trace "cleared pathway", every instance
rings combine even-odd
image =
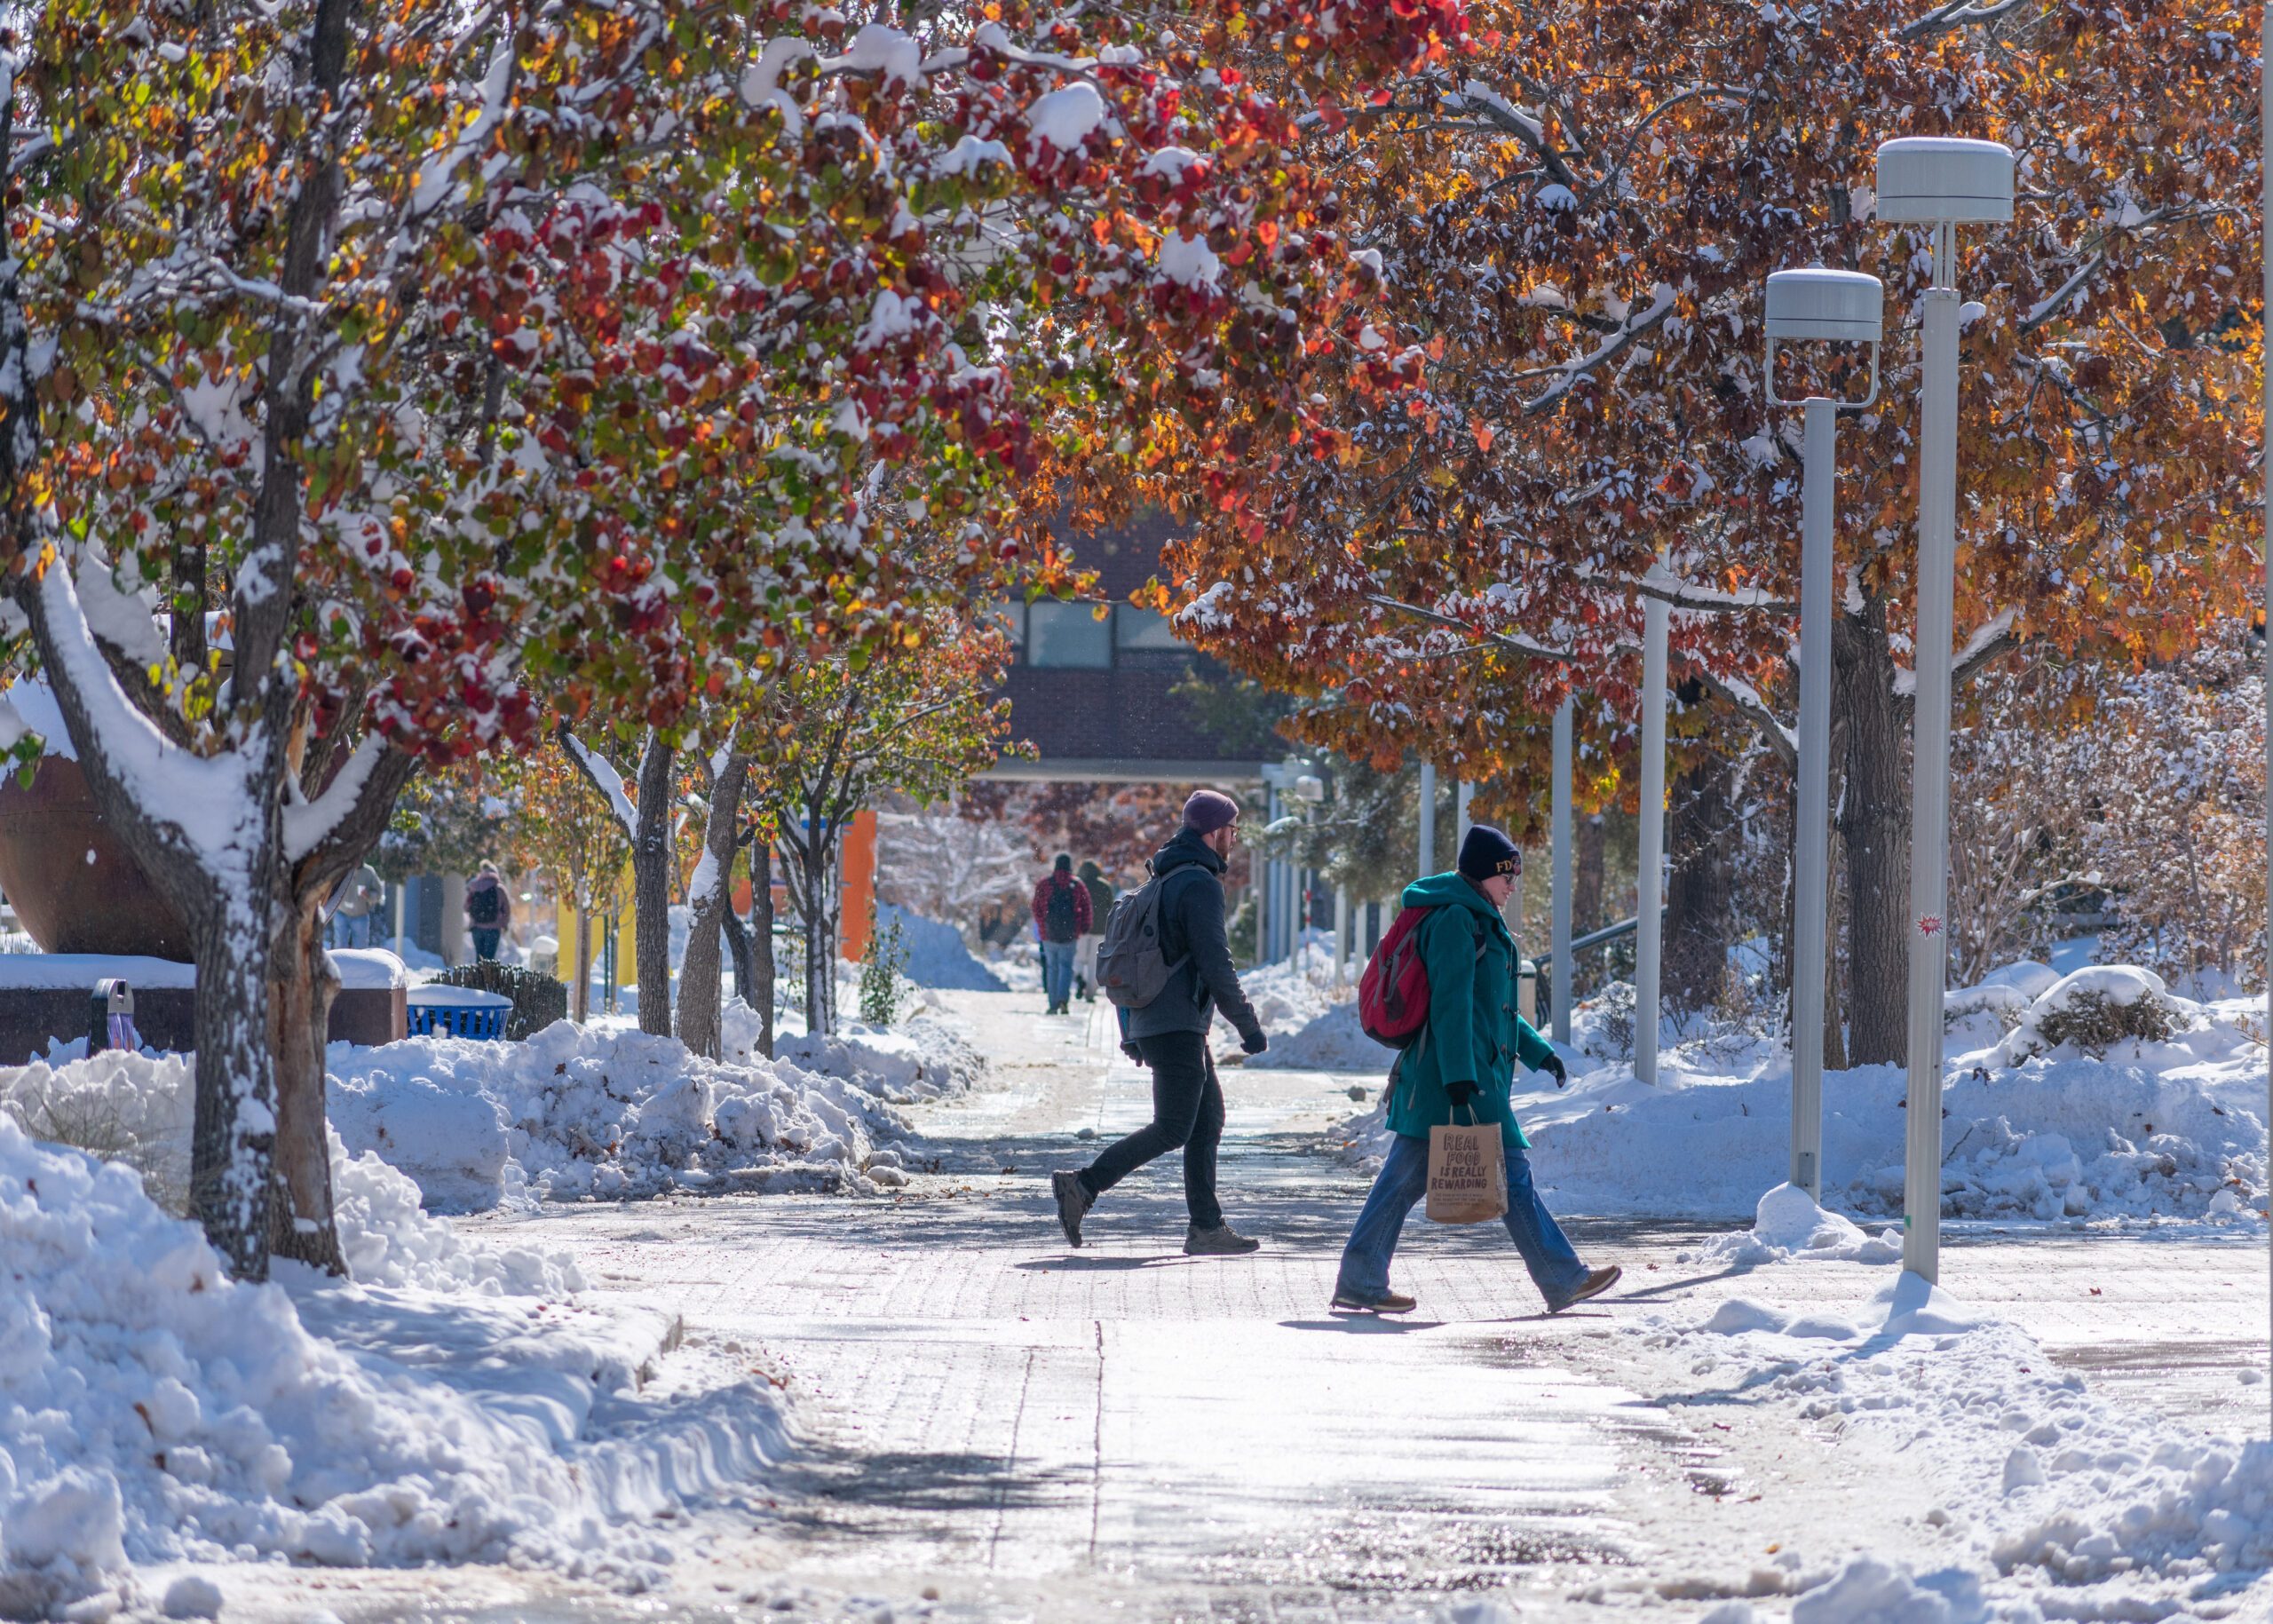
[[[1652,1400],[1680,1387],[1676,1373],[1633,1369],[1607,1325],[1709,1285],[1679,1258],[1708,1232],[1679,1224],[1572,1224],[1581,1251],[1627,1264],[1627,1288],[1600,1307],[1548,1319],[1501,1231],[1411,1224],[1396,1277],[1423,1305],[1410,1321],[1336,1319],[1325,1311],[1339,1248],[1366,1181],[1317,1153],[1320,1130],[1351,1112],[1347,1076],[1233,1071],[1222,1185],[1232,1220],[1269,1240],[1249,1259],[1184,1259],[1179,1167],[1165,1161],[1111,1193],[1087,1223],[1090,1248],[1069,1253],[1056,1232],[1046,1179],[1147,1116],[1147,1075],[1112,1057],[1101,1021],[1039,1018],[1027,997],[958,996],[995,1066],[986,1091],[923,1114],[928,1167],[897,1200],[776,1196],[557,1209],[529,1222],[545,1243],[574,1248],[596,1282],[677,1308],[694,1338],[747,1351],[796,1395],[806,1449],[788,1478],[749,1504],[706,1517],[704,1552],[675,1569],[676,1608],[803,1608],[863,1594],[954,1617],[1317,1620],[1419,1618],[1442,1600],[1489,1591],[1532,1619],[1695,1618],[1710,1597],[1735,1594],[1794,1530],[1853,1526],[1876,1543],[1929,1541],[1930,1486],[1896,1480],[1829,1430],[1765,1437]],[[1952,1235],[1945,1283],[2031,1327],[2055,1358],[2132,1384],[2139,1399],[2227,1430],[2253,1429],[2265,1389],[2241,1384],[2241,1365],[2263,1356],[2263,1256],[2204,1232],[2157,1240],[1978,1228]],[[1836,1265],[1752,1276],[1748,1295],[1824,1286]]]

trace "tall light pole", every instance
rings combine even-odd
[[[2004,223],[2012,218],[2015,168],[2012,152],[2000,143],[1951,138],[1901,138],[1880,145],[1876,168],[1877,211],[1882,223],[1931,227],[1932,281],[1921,304],[1922,362],[1913,730],[1905,1267],[1930,1281],[1937,1279],[1941,1161],[1943,999],[1947,970],[1946,902],[1949,754],[1956,503],[1960,297],[1955,283],[1954,231],[1959,225]]]
[[[1418,865],[1421,877],[1424,878],[1435,873],[1435,809],[1437,771],[1433,763],[1424,760],[1421,764],[1419,778]]]
[[[1464,779],[1457,781],[1455,796],[1456,814],[1456,852],[1459,844],[1464,844],[1468,832],[1472,826],[1471,805],[1475,786]]]
[[[1812,394],[1804,400],[1804,469],[1801,603],[1800,691],[1795,852],[1793,1054],[1793,1124],[1788,1181],[1819,1200],[1821,1192],[1822,1092],[1827,913],[1827,791],[1830,726],[1832,581],[1834,570],[1835,444],[1838,411],[1865,408],[1877,399],[1883,295],[1878,278],[1854,272],[1814,268],[1773,273],[1766,279],[1766,388],[1770,406],[1791,405],[1776,393],[1776,347],[1779,340],[1870,345],[1870,385],[1858,401]]]
[[[1575,986],[1575,969],[1572,960],[1572,867],[1573,721],[1572,701],[1566,697],[1555,713],[1552,735],[1551,892],[1552,1038],[1560,1045],[1571,1042],[1571,1009]]]
[[[2260,338],[2263,366],[2261,419],[2261,475],[2265,482],[2266,560],[2265,593],[2267,665],[2264,687],[2268,706],[2266,741],[2268,754],[2268,954],[2273,954],[2273,344],[2267,344],[2273,323],[2273,168],[2261,159],[2263,310],[2269,313]],[[2265,60],[2273,51],[2264,42],[2273,39],[2273,4],[2266,6],[2261,38],[2261,141],[2273,127],[2273,74]],[[2269,1158],[2266,1192],[2269,1244],[2273,1246],[2273,1158]],[[2269,1051],[2267,1123],[2273,1126],[2273,1050]],[[2269,978],[2269,1033],[2273,1033],[2273,977]]]
[[[1635,1005],[1634,1018],[1635,1075],[1640,1081],[1655,1086],[1659,1030],[1663,875],[1662,847],[1665,790],[1665,749],[1669,606],[1654,596],[1645,600],[1637,875]]]

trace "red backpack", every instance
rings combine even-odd
[[[1418,938],[1420,928],[1435,907],[1406,906],[1402,908],[1369,959],[1359,983],[1358,1003],[1361,1027],[1374,1042],[1399,1050],[1411,1046],[1425,1030],[1430,1002],[1430,986]],[[1477,956],[1483,956],[1483,934],[1477,931]]]

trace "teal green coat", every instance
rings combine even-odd
[[[1464,1081],[1477,1084],[1476,1121],[1498,1122],[1509,1147],[1529,1147],[1513,1116],[1509,1095],[1515,1064],[1536,1070],[1553,1051],[1550,1045],[1518,1013],[1516,945],[1501,915],[1474,885],[1455,871],[1430,876],[1405,889],[1402,905],[1434,909],[1420,927],[1421,949],[1430,984],[1430,1012],[1422,1035],[1401,1055],[1386,1125],[1398,1134],[1426,1139],[1430,1128],[1453,1121],[1448,1085]]]

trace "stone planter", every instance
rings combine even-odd
[[[186,963],[193,957],[189,931],[101,820],[83,771],[72,758],[51,755],[42,759],[28,788],[12,772],[0,779],[0,885],[28,934],[48,953],[147,956]]]

